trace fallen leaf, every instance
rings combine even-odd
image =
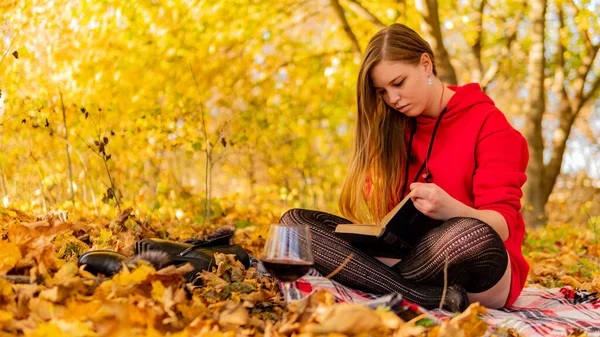
[[[564,266],[566,267],[570,267],[575,266],[580,264],[580,259],[578,256],[571,252],[569,252],[569,253],[561,255],[558,257],[558,261]]]
[[[568,337],[587,337],[588,335],[589,334],[581,329],[573,329],[573,330],[569,332]]]
[[[6,275],[7,272],[14,268],[19,261],[22,257],[21,252],[19,248],[16,244],[10,242],[2,241],[0,244],[0,252],[3,252],[0,255],[0,275]]]
[[[155,269],[151,266],[147,264],[143,263],[139,267],[135,268],[132,272],[126,267],[119,273],[113,276],[113,282],[118,285],[123,286],[130,286],[142,283],[144,281],[151,275],[155,273]]]
[[[67,289],[61,286],[55,286],[55,287],[41,291],[38,298],[43,299],[49,301],[53,303],[59,303],[63,302],[65,298],[69,295],[70,291]]]
[[[488,329],[487,325],[483,319],[478,315],[486,313],[486,308],[482,306],[477,302],[470,305],[466,310],[449,320],[442,323],[439,332],[439,337],[449,337],[453,336],[462,337],[477,337],[485,335]]]
[[[352,334],[370,331],[381,326],[382,322],[381,318],[376,314],[374,310],[362,305],[351,303],[339,303],[339,304],[327,307],[317,312],[315,317],[316,323],[310,323],[300,329],[300,331],[318,334],[336,333]]]
[[[219,315],[218,321],[220,325],[233,325],[240,326],[248,324],[249,316],[247,310],[243,307],[241,303],[237,303],[229,301],[223,308],[223,309]]]

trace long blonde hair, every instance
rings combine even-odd
[[[357,101],[358,111],[353,152],[339,200],[339,207],[343,216],[355,222],[364,223],[376,223],[400,201],[401,195],[400,187],[406,178],[403,171],[406,164],[406,147],[404,137],[408,119],[405,115],[390,108],[376,91],[370,77],[370,72],[375,66],[384,61],[400,61],[415,65],[419,64],[423,53],[428,54],[433,65],[432,72],[437,76],[432,49],[429,44],[413,30],[403,24],[394,24],[381,30],[374,35],[367,46],[358,77],[357,88]],[[371,184],[369,192],[367,184]]]

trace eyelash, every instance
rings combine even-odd
[[[393,84],[394,87],[399,87],[403,84],[404,80],[403,78],[400,82]],[[378,90],[377,93],[382,96],[383,95],[385,94],[385,90]]]

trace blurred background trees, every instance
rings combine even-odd
[[[4,0],[0,5],[0,46],[0,194],[2,205],[43,211],[52,208],[65,208],[80,212],[114,213],[116,202],[159,216],[187,217],[198,223],[234,210],[247,215],[266,213],[276,216],[289,207],[314,208],[337,213],[337,198],[350,153],[354,124],[356,78],[363,50],[372,33],[394,22],[405,23],[426,36],[434,49],[441,76],[447,83],[479,82],[513,124],[528,138],[531,156],[523,208],[531,227],[551,221],[598,221],[600,177],[597,137],[600,130],[600,56],[599,2],[593,1],[400,0],[206,1],[190,0],[150,1]]]

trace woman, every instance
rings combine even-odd
[[[351,252],[355,257],[333,278],[344,284],[373,293],[399,292],[408,300],[429,308],[437,307],[444,297],[445,308],[462,311],[470,302],[477,301],[489,308],[499,308],[511,305],[523,289],[529,267],[521,252],[524,229],[520,200],[529,156],[526,141],[508,122],[503,114],[481,90],[479,85],[447,86],[438,79],[431,47],[413,30],[401,24],[393,24],[374,35],[367,47],[357,83],[358,112],[354,150],[339,202],[342,215],[356,223],[373,223],[379,220],[408,193],[417,209],[432,218],[444,221],[443,225],[427,232],[407,256],[391,267],[353,247],[333,234],[336,225],[350,221],[327,213],[293,208],[281,217],[281,223],[305,223],[311,228],[316,269],[325,275],[335,270]],[[444,278],[446,263],[448,287],[444,295]]]

